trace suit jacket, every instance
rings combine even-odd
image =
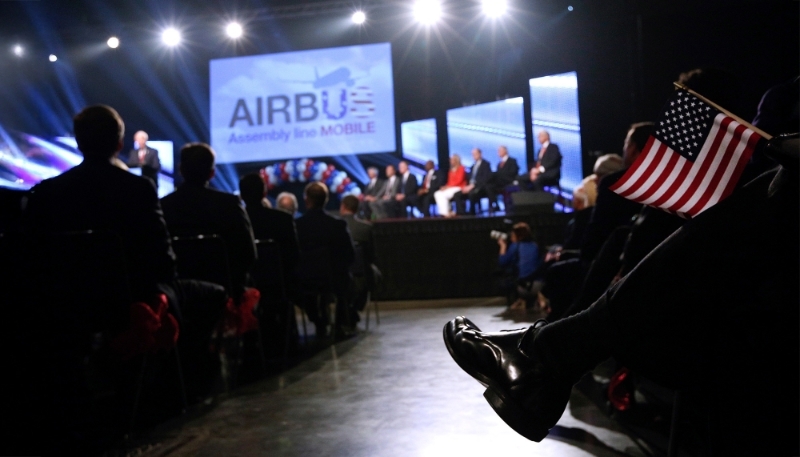
[[[368,222],[359,219],[350,214],[346,214],[340,216],[347,224],[353,242],[359,244],[364,247],[365,261],[369,263],[374,262],[374,250],[372,228],[372,224]]]
[[[57,177],[43,181],[31,190],[23,216],[26,230],[34,234],[87,230],[108,230],[120,236],[126,255],[128,273],[134,300],[151,300],[156,292],[156,284],[171,282],[175,277],[175,256],[172,250],[170,237],[154,186],[149,180],[139,177],[112,165],[109,161],[85,161]]]
[[[170,233],[174,236],[194,236],[202,234],[217,234],[226,242],[231,277],[234,287],[245,286],[248,273],[256,260],[256,250],[250,220],[238,197],[233,195],[204,186],[184,183],[174,192],[161,199],[165,217]]]
[[[130,151],[127,165],[131,168],[142,168],[142,176],[152,179],[157,188],[158,186],[158,174],[161,169],[160,161],[157,150],[150,147],[146,147],[147,152],[145,153],[144,160],[140,161],[139,156],[139,151],[135,149]]]
[[[445,172],[441,170],[434,170],[429,185],[429,194],[431,194],[438,190],[442,185],[446,182],[447,176]],[[420,188],[424,188],[425,184],[425,180],[427,175],[427,171],[420,184]]]
[[[587,262],[593,260],[612,231],[620,226],[629,226],[633,223],[632,218],[641,211],[642,205],[622,197],[610,190],[611,186],[625,174],[627,168],[605,176],[599,183],[597,190],[598,194],[591,218],[586,230],[581,249],[581,259]]]
[[[549,186],[556,185],[560,182],[562,157],[558,144],[550,143],[545,150],[540,160],[537,160],[537,165],[544,167],[545,171],[538,176],[537,180],[541,186]],[[539,156],[537,153],[537,159]]]
[[[516,180],[519,173],[519,166],[515,158],[508,157],[504,164],[503,162],[499,163],[497,169],[494,173],[494,182],[497,187],[504,187],[510,185],[515,180]]]
[[[375,183],[371,188],[368,181],[364,188],[363,194],[367,196],[379,196],[383,192],[383,188],[385,184],[384,180],[380,179],[381,178],[377,178]]]
[[[281,262],[285,277],[289,278],[294,274],[299,256],[299,243],[294,218],[289,214],[279,210],[264,207],[259,204],[246,206],[246,211],[251,223],[254,236],[258,240],[271,239],[275,240],[280,248]]]
[[[300,245],[300,249],[306,251],[323,248],[327,248],[331,255],[331,259],[334,275],[349,276],[349,269],[354,260],[354,249],[346,221],[331,216],[320,209],[309,209],[303,216],[296,220],[297,229]]]
[[[403,177],[399,175],[400,185],[400,191],[405,197],[407,204],[412,204],[417,198],[417,192],[419,187],[416,176],[410,172],[404,186],[402,182]]]
[[[473,177],[475,178],[475,186],[478,188],[485,187],[491,177],[492,173],[490,164],[484,159],[482,159],[479,165],[477,171],[473,165],[467,178],[467,184],[471,184]]]
[[[390,178],[384,181],[382,190],[378,197],[382,198],[386,196],[393,197],[401,192],[402,180],[400,176],[396,175],[394,177],[394,181],[393,185]]]

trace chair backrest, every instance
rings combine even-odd
[[[318,248],[309,250],[301,250],[298,267],[298,278],[304,285],[315,285],[329,287],[332,285],[332,280],[333,272],[332,272],[330,251],[326,248]]]
[[[219,235],[213,234],[204,235],[173,237],[172,246],[177,258],[177,272],[179,278],[188,279],[194,279],[212,282],[224,286],[230,293],[232,284],[226,245],[224,241]]]
[[[255,241],[258,258],[251,271],[251,276],[257,288],[266,296],[272,295],[277,292],[280,297],[285,298],[286,296],[285,272],[283,270],[281,252],[279,244],[274,239],[260,239]]]
[[[366,259],[365,248],[362,244],[358,242],[354,242],[355,259],[353,263],[350,268],[351,273],[355,276],[360,277],[364,277],[367,273],[367,268],[371,268]]]

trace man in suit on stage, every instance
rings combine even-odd
[[[371,220],[372,212],[370,207],[371,203],[376,201],[383,190],[384,181],[378,177],[378,169],[375,167],[369,167],[367,170],[369,180],[362,193],[363,198],[359,208],[359,212],[365,220]]]
[[[498,147],[498,156],[501,160],[498,164],[497,169],[493,174],[489,184],[487,187],[487,192],[491,201],[494,201],[497,196],[501,195],[504,200],[505,207],[509,208],[509,203],[506,199],[507,195],[505,192],[506,187],[510,185],[516,180],[519,173],[519,166],[515,158],[510,157],[506,146],[502,145]]]
[[[189,143],[180,149],[180,171],[185,181],[174,192],[162,198],[161,202],[169,231],[174,236],[190,236],[214,234],[218,235],[225,241],[233,290],[229,291],[233,297],[238,297],[244,290],[248,274],[256,259],[256,250],[250,220],[238,197],[232,194],[213,189],[208,186],[215,173],[215,154],[212,148],[204,143]]]
[[[141,175],[151,179],[158,189],[158,175],[161,169],[160,161],[158,155],[158,150],[147,146],[147,142],[149,138],[147,133],[143,131],[137,131],[134,135],[135,148],[130,151],[127,165],[131,168],[141,168]]]
[[[479,206],[481,198],[488,196],[488,186],[492,173],[490,164],[482,158],[482,151],[475,147],[472,151],[472,155],[474,162],[467,180],[467,184],[462,190],[460,196],[457,196],[457,205],[459,214],[465,213],[464,202],[469,199],[470,205],[470,214],[475,215],[477,206]]]
[[[393,217],[404,217],[406,208],[410,206],[412,207],[416,206],[418,198],[417,192],[419,188],[416,176],[411,173],[410,172],[407,161],[401,161],[398,165],[398,169],[400,176],[400,193],[395,196],[397,204],[394,209]]]
[[[418,198],[417,207],[423,215],[423,217],[430,217],[430,207],[433,200],[434,193],[439,189],[446,179],[439,170],[435,169],[434,161],[430,160],[425,163],[426,174],[417,192]]]
[[[401,186],[401,180],[397,175],[394,165],[386,165],[386,173],[387,179],[380,194],[376,198],[376,200],[370,203],[370,207],[375,219],[384,219],[388,217],[394,216],[397,203],[397,196],[402,193]]]
[[[550,142],[550,134],[545,130],[541,130],[538,135],[538,140],[542,146],[537,155],[537,160],[535,165],[531,170],[529,176],[529,187],[533,190],[541,191],[546,186],[555,186],[559,184],[561,173],[561,169],[562,157],[558,145]]]

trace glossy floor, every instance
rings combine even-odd
[[[174,456],[447,456],[527,455],[550,456],[645,456],[635,442],[578,392],[574,392],[570,405],[557,426],[542,443],[527,441],[507,427],[491,409],[482,396],[483,388],[452,361],[442,341],[442,326],[458,314],[465,314],[485,330],[498,330],[521,325],[493,317],[503,308],[493,306],[383,310],[379,327],[372,320],[369,332],[362,330],[357,337],[335,345],[279,376],[248,387],[201,417],[175,425],[152,438],[143,455]]]

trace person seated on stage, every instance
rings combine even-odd
[[[354,245],[358,247],[356,251],[356,258],[351,269],[354,281],[354,304],[357,311],[362,311],[367,303],[367,293],[374,285],[376,268],[373,264],[375,259],[372,226],[370,222],[364,221],[356,217],[359,201],[357,197],[349,195],[342,199],[340,207],[340,218],[346,222],[352,238]]]
[[[510,203],[508,200],[508,195],[504,190],[516,180],[519,173],[519,165],[516,159],[509,156],[507,147],[501,144],[498,148],[497,154],[500,160],[496,170],[492,175],[491,179],[487,187],[487,191],[490,201],[494,202],[498,196],[502,196],[505,207],[509,209]]]
[[[461,164],[460,156],[454,153],[450,159],[450,167],[448,174],[447,182],[439,190],[434,193],[434,198],[436,202],[439,215],[443,217],[455,217],[455,213],[451,211],[450,204],[451,200],[459,193],[466,184],[466,175],[464,167]]]
[[[498,236],[497,241],[499,248],[499,267],[506,273],[501,281],[501,291],[507,298],[509,306],[525,308],[525,301],[518,301],[521,292],[528,293],[531,287],[534,274],[541,263],[538,246],[534,240],[529,224],[520,222],[513,225],[511,232],[507,237]]]
[[[294,218],[299,217],[298,208],[298,202],[296,197],[293,193],[289,192],[281,192],[276,199],[276,209],[284,212],[290,215]]]
[[[494,410],[512,428],[530,440],[541,441],[561,417],[570,398],[572,386],[599,363],[611,357],[630,370],[680,394],[686,416],[700,419],[697,428],[703,452],[713,455],[798,455],[800,451],[800,401],[798,397],[800,348],[797,278],[800,274],[798,209],[800,192],[798,160],[800,153],[797,138],[786,140],[776,137],[769,143],[782,165],[735,190],[729,198],[689,220],[657,247],[586,310],[551,324],[541,319],[526,329],[486,334],[465,317],[458,317],[444,326],[444,342],[457,365],[488,388],[484,395]],[[764,373],[770,373],[771,393],[764,395]],[[753,317],[753,303],[759,304],[758,317]],[[742,370],[730,371],[747,361]],[[691,310],[690,319],[680,310]]]
[[[458,213],[461,214],[467,213],[464,207],[467,200],[470,202],[469,210],[469,214],[476,215],[476,209],[480,204],[481,198],[488,197],[488,186],[492,173],[490,164],[482,158],[482,151],[478,148],[474,148],[471,152],[474,162],[468,177],[467,178],[467,184],[463,189],[456,202]]]
[[[262,202],[266,201],[266,187],[263,180],[258,173],[251,173],[242,177],[239,182],[240,196],[246,205],[245,209],[250,220],[255,239],[262,240],[272,239],[279,245],[281,256],[281,264],[287,288],[291,296],[296,285],[295,272],[299,255],[299,245],[294,218],[286,212],[264,206]]]
[[[371,204],[376,201],[383,191],[385,181],[379,178],[379,170],[375,167],[369,167],[367,170],[369,180],[362,193],[362,200],[359,207],[359,214],[366,220],[372,220],[372,215]]]
[[[176,190],[161,199],[165,219],[170,232],[174,236],[218,235],[224,240],[227,251],[232,290],[228,292],[236,299],[244,292],[244,288],[248,281],[249,272],[256,260],[256,251],[251,223],[247,213],[235,195],[209,188],[209,182],[215,175],[215,153],[211,147],[204,143],[189,143],[180,149],[180,173],[185,181]]]
[[[341,330],[338,334],[349,334],[355,329],[354,324],[359,317],[352,307],[349,298],[349,291],[351,278],[350,268],[355,258],[353,243],[346,222],[325,213],[323,209],[328,201],[328,189],[323,183],[315,182],[307,185],[304,192],[304,199],[307,210],[305,214],[296,220],[297,229],[301,251],[307,252],[325,249],[329,252],[333,292],[337,297],[336,321]],[[324,334],[330,320],[325,306],[318,310],[315,303],[305,303],[305,309],[320,335]],[[299,274],[302,280],[302,270]]]
[[[369,205],[372,213],[372,218],[378,220],[390,217],[396,217],[397,209],[398,205],[397,196],[401,194],[401,181],[398,177],[394,165],[387,165],[385,170],[387,178],[380,193],[376,197]]]
[[[436,170],[434,162],[432,160],[428,160],[425,165],[426,174],[420,187],[417,192],[418,196],[418,208],[424,217],[430,217],[430,207],[433,202],[434,194],[441,186],[445,180],[440,170]]]
[[[537,160],[535,165],[531,170],[529,174],[530,183],[529,185],[532,190],[539,191],[543,190],[545,186],[557,186],[560,182],[562,157],[558,145],[550,142],[550,134],[545,130],[541,130],[538,135],[538,141],[542,146],[537,155]]]
[[[406,161],[400,161],[398,165],[398,169],[400,177],[400,192],[395,197],[398,204],[397,213],[394,217],[401,217],[405,215],[406,208],[411,207],[415,207],[417,202],[418,197],[417,194],[419,187],[416,176],[410,172],[408,164]]]

